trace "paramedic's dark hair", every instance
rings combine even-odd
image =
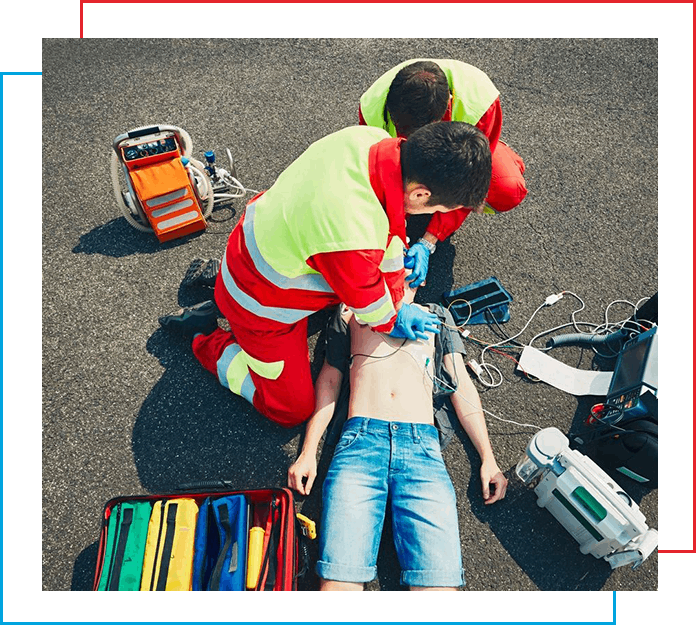
[[[432,193],[427,205],[441,205],[451,208],[462,206],[469,208],[477,208],[483,202],[487,194],[491,177],[491,154],[488,139],[480,130],[469,124],[462,122],[440,122],[424,126],[416,131],[401,146],[401,164],[404,187],[410,182],[424,184]]]
[[[448,81],[442,69],[435,63],[431,61],[419,61],[402,68],[397,74],[392,82],[386,99],[385,118],[387,110],[399,135],[407,137],[414,131],[428,123],[440,121],[446,112],[450,95]]]

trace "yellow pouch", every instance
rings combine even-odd
[[[199,506],[190,497],[157,501],[153,507],[148,529],[140,591],[164,590],[168,591],[191,590],[193,556],[196,520]]]

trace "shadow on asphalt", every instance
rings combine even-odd
[[[74,563],[70,591],[91,591],[93,587],[98,551],[98,540],[84,549],[79,555]]]

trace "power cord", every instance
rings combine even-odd
[[[564,328],[572,326],[577,333],[592,336],[609,334],[621,329],[627,329],[629,338],[648,328],[636,318],[639,305],[648,298],[641,298],[636,305],[626,300],[615,300],[608,305],[604,312],[604,324],[595,324],[578,320],[576,315],[586,308],[584,301],[575,293],[566,290],[549,295],[539,307],[534,311],[522,330],[512,336],[508,336],[502,329],[493,316],[496,325],[504,335],[506,339],[493,343],[487,343],[471,336],[470,330],[463,330],[463,325],[457,327],[464,338],[483,346],[480,356],[480,363],[473,359],[469,360],[467,364],[475,374],[480,383],[489,388],[495,388],[501,385],[504,380],[502,373],[495,365],[485,361],[486,352],[490,351],[502,355],[515,361],[519,367],[519,362],[507,354],[496,349],[524,349],[523,345],[515,340],[524,333],[532,321],[542,308],[554,305],[566,295],[570,295],[578,301],[580,306],[571,312],[571,322],[559,325],[536,334],[528,343],[530,347],[537,339]],[[621,303],[633,306],[633,315],[618,322],[609,322],[609,308]],[[619,352],[607,354],[599,352],[595,345],[591,347],[598,356],[605,358],[614,358]],[[538,347],[538,351],[549,351],[553,347]],[[526,374],[531,381],[539,381],[534,377]],[[644,321],[652,327],[656,325],[649,321]],[[589,333],[580,327],[590,328]]]

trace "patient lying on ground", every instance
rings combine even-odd
[[[308,494],[316,476],[316,452],[321,438],[334,413],[344,372],[349,372],[350,394],[347,417],[323,485],[323,507],[320,528],[320,554],[317,568],[322,590],[359,590],[376,575],[376,561],[387,505],[391,511],[396,551],[402,571],[401,582],[413,590],[453,590],[464,584],[454,489],[442,459],[438,429],[434,425],[433,392],[449,392],[456,415],[481,457],[480,475],[485,504],[503,499],[508,481],[499,470],[492,451],[478,394],[466,371],[462,355],[465,351],[450,315],[439,306],[429,306],[443,321],[440,335],[417,341],[398,339],[374,332],[367,326],[360,325],[351,312],[344,307],[338,311],[327,332],[327,357],[316,383],[316,409],[308,424],[301,454],[288,471],[288,484],[303,494]],[[411,303],[416,291],[408,289],[403,302]]]

